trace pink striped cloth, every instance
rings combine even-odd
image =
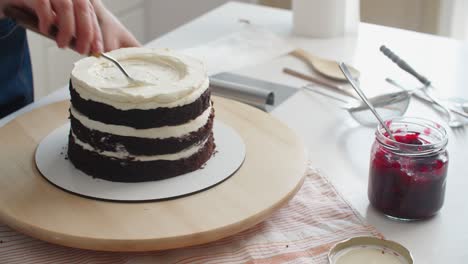
[[[309,168],[304,185],[292,200],[268,219],[252,228],[227,238],[207,244],[179,249],[142,253],[117,253],[92,251],[69,248],[43,242],[21,234],[0,223],[0,264],[74,263],[125,264],[174,263],[182,264],[187,263],[256,263],[260,264],[267,263],[328,263],[326,256],[331,246],[344,239],[355,236],[382,236],[375,228],[365,223],[359,215],[343,198],[326,178]]]

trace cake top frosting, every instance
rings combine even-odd
[[[131,77],[141,82],[137,85],[128,81],[127,79],[113,63],[104,58],[88,57],[80,60],[76,62],[71,74],[71,79],[74,86],[78,86],[87,92],[103,99],[117,102],[130,103],[136,103],[153,102],[165,104],[177,101],[189,95],[198,89],[206,89],[207,75],[205,67],[202,62],[166,49],[132,48],[123,48],[106,53],[119,61],[127,71]]]

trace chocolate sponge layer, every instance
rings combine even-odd
[[[186,105],[170,108],[161,107],[153,109],[144,110],[140,109],[121,110],[106,104],[90,100],[83,99],[76,91],[70,82],[69,88],[71,96],[71,102],[74,108],[89,118],[93,120],[108,124],[127,126],[139,129],[155,128],[158,127],[180,125],[186,123],[202,114],[210,105],[210,89],[208,89],[195,101]]]
[[[72,131],[79,140],[88,144],[99,151],[110,151],[115,152],[120,151],[123,147],[129,154],[138,155],[156,155],[176,153],[193,145],[206,140],[212,131],[214,115],[214,109],[213,109],[206,124],[202,127],[182,137],[172,137],[161,139],[143,138],[127,136],[122,136],[91,129],[85,126],[71,114],[70,117]]]
[[[211,156],[215,148],[214,138],[212,133],[210,133],[208,139],[202,148],[196,153],[189,157],[177,160],[171,160],[140,161],[129,159],[118,159],[101,155],[100,153],[87,150],[76,144],[73,137],[70,132],[69,138],[68,155],[69,159],[74,165],[78,169],[91,176],[111,181],[122,182],[138,182],[160,180],[173,177],[199,169]]]

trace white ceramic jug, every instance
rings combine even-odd
[[[344,36],[345,34],[354,33],[357,31],[360,16],[359,7],[360,9],[360,4],[359,0],[293,0],[292,4],[293,16],[293,30],[295,34],[302,36],[317,38],[328,38]]]

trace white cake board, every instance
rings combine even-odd
[[[75,168],[73,164],[66,157],[70,124],[68,123],[56,129],[43,139],[36,150],[35,157],[37,168],[46,179],[53,184],[67,191],[87,197],[106,200],[131,202],[160,200],[180,197],[202,191],[222,182],[232,175],[243,163],[246,152],[244,142],[235,130],[215,119],[213,131],[216,147],[216,152],[200,170],[163,180],[137,183],[113,182],[92,177]]]

